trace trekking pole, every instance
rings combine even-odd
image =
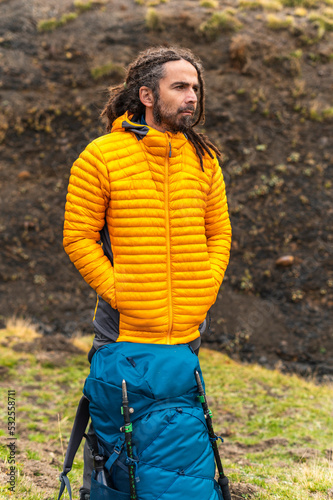
[[[215,459],[219,474],[218,483],[221,489],[223,496],[223,500],[231,500],[231,496],[228,484],[229,482],[228,478],[225,476],[218,449],[217,442],[217,437],[214,432],[212,422],[212,414],[208,407],[206,396],[201,382],[200,376],[197,370],[195,372],[195,376],[198,388],[199,395],[199,399],[202,405],[204,412],[209,436],[211,441]]]
[[[130,500],[137,500],[136,490],[135,485],[135,469],[133,457],[132,438],[132,425],[130,419],[131,408],[129,408],[129,404],[127,390],[126,382],[124,379],[122,382],[122,411],[124,418],[124,425],[123,429],[125,433],[125,439],[128,461],[128,466],[130,489]]]

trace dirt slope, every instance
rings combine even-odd
[[[241,9],[237,2],[221,3],[215,10],[202,7],[197,0],[174,0],[151,7],[142,2],[123,0],[91,2],[90,9],[85,11],[68,0],[27,2],[12,0],[0,2],[0,100],[0,184],[1,188],[0,251],[0,311],[2,316],[21,315],[32,317],[46,334],[57,332],[70,334],[77,330],[90,331],[95,295],[79,276],[62,249],[62,225],[67,183],[71,164],[90,140],[103,133],[103,126],[97,118],[106,98],[106,86],[123,80],[123,68],[141,50],[150,45],[173,43],[189,47],[202,58],[206,72],[207,106],[205,131],[224,152],[223,169],[226,181],[233,231],[233,241],[230,265],[217,302],[213,309],[212,335],[206,338],[210,345],[247,361],[259,361],[270,366],[278,362],[281,369],[332,377],[333,341],[332,326],[333,281],[332,190],[333,151],[332,138],[333,43],[331,30],[332,8],[322,3],[302,13],[291,6],[273,14],[259,8],[252,10]],[[217,32],[207,24],[205,31],[199,27],[227,6],[230,20]],[[289,20],[285,29],[271,29],[268,25],[269,15]],[[53,31],[42,31],[41,21],[52,18],[64,24]],[[295,259],[289,267],[276,266],[276,259],[289,254]],[[69,13],[76,18],[66,24],[63,15]],[[233,32],[234,19],[243,25]],[[321,14],[327,21],[314,21]],[[97,76],[107,70],[108,76]]]

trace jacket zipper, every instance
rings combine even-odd
[[[171,286],[171,261],[170,238],[170,229],[169,206],[169,159],[172,153],[171,146],[171,142],[169,142],[169,150],[166,155],[165,160],[165,202],[166,224],[166,235],[167,257],[167,268],[168,290],[168,306],[169,310],[168,321],[167,344],[170,344],[171,337],[171,333],[173,321],[172,299]]]

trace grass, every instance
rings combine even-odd
[[[58,19],[54,17],[44,20],[40,20],[38,23],[37,28],[39,32],[47,32],[52,31],[69,23],[73,21],[78,17],[78,13],[74,12],[69,12],[71,13],[66,13],[61,16],[62,17]]]
[[[256,10],[258,9],[272,11],[280,11],[284,8],[281,2],[277,0],[240,0],[239,5],[242,9]]]
[[[215,9],[219,7],[219,2],[216,0],[200,0],[200,4],[198,4],[202,7],[210,9]]]
[[[233,32],[238,30],[242,28],[242,23],[235,17],[236,12],[233,8],[228,8],[218,12],[213,13],[209,19],[200,25],[200,31],[204,34],[211,39],[215,39],[221,34],[225,32]]]
[[[267,17],[267,27],[273,30],[280,30],[287,29],[291,28],[294,24],[294,20],[293,16],[289,15],[285,17],[279,17],[273,14],[268,14]]]
[[[144,5],[149,7],[158,6],[158,5],[168,3],[169,0],[134,0],[135,3],[139,5]]]
[[[325,32],[329,31],[333,31],[333,19],[331,14],[329,10],[329,14],[325,16],[319,12],[313,12],[309,14],[308,18],[310,22],[315,23],[318,27],[318,37],[321,38],[324,36]]]
[[[91,70],[91,75],[94,80],[97,80],[106,76],[108,76],[112,75],[122,77],[125,75],[125,71],[123,67],[124,66],[111,62],[102,66],[96,67],[92,69]]]
[[[105,4],[105,1],[103,0],[90,0],[83,2],[79,0],[75,0],[74,2],[74,6],[76,10],[80,13],[82,13],[88,11],[92,9],[96,6],[100,6]]]
[[[308,116],[310,120],[319,122],[328,121],[332,120],[333,116],[333,107],[331,107],[320,109],[320,108],[317,103],[313,103],[309,108],[308,112]]]
[[[316,500],[327,500],[329,491],[332,486],[332,461],[325,450],[333,449],[332,400],[333,393],[332,386],[318,385],[313,381],[307,381],[294,376],[286,376],[275,370],[270,371],[256,365],[248,366],[239,364],[220,353],[203,349],[200,353],[200,361],[205,379],[208,399],[214,418],[214,426],[217,434],[224,436],[226,442],[219,447],[225,469],[233,484],[250,485],[257,488],[250,498],[261,500],[305,500],[309,498]],[[6,365],[7,371],[0,380],[1,401],[7,401],[7,390],[16,390],[16,430],[18,446],[17,463],[18,476],[15,496],[8,496],[6,481],[0,481],[0,499],[15,498],[29,500],[56,500],[59,474],[76,409],[89,368],[86,356],[92,341],[92,337],[76,337],[72,342],[84,351],[80,354],[63,357],[57,361],[55,354],[42,352],[32,353],[17,350],[17,345],[23,342],[35,342],[39,335],[29,323],[11,321],[6,329],[0,331],[0,366]],[[8,434],[6,427],[6,405],[1,405],[0,458],[7,467],[8,450],[6,445]],[[82,445],[76,456],[70,476],[74,497],[81,486],[82,464]],[[46,474],[50,485],[46,487],[42,481]],[[53,368],[45,362],[47,357],[53,362]]]
[[[162,31],[163,29],[163,25],[161,21],[160,15],[157,12],[153,7],[149,7],[147,10],[145,18],[145,24],[146,28],[150,31]]]
[[[48,19],[44,19],[39,21],[37,26],[38,32],[47,32],[52,31],[65,25],[75,20],[78,16],[78,15],[90,10],[97,6],[101,6],[105,4],[104,0],[90,0],[83,2],[79,0],[75,0],[74,3],[75,12],[64,13],[60,18],[52,17]]]

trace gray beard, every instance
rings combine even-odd
[[[167,112],[162,112],[159,99],[157,99],[153,111],[153,117],[155,122],[159,125],[163,124],[167,130],[173,133],[182,132],[184,133],[190,129],[191,129],[194,121],[194,116],[181,116],[179,120],[176,120],[177,114],[172,114]],[[182,110],[178,110],[179,113]]]

